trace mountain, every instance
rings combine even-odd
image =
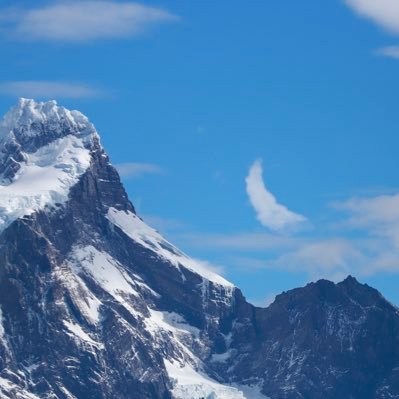
[[[399,319],[398,310],[372,288],[361,284],[351,277],[338,284],[323,280],[282,294],[267,308],[255,307],[247,302],[238,288],[179,250],[148,225],[138,216],[102,146],[94,126],[79,111],[69,111],[53,102],[41,103],[22,99],[0,122],[0,395],[6,399],[145,399],[263,399],[298,398],[383,399],[399,397]]]

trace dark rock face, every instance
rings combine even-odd
[[[275,302],[266,309],[256,309],[251,319],[247,316],[238,328],[238,338],[232,342],[231,347],[235,350],[233,359],[234,367],[227,376],[231,378],[244,378],[250,380],[257,377],[264,379],[263,392],[272,398],[372,398],[399,397],[394,375],[398,366],[398,354],[399,320],[397,310],[391,305],[375,290],[365,285],[361,285],[351,276],[344,281],[336,285],[328,281],[322,280],[277,296]],[[249,343],[244,340],[250,335]]]
[[[91,145],[91,165],[72,188],[67,203],[51,206],[14,221],[0,235],[0,398],[119,399],[170,398],[200,399],[199,395],[184,396],[176,390],[164,361],[190,364],[220,384],[258,385],[264,395],[274,399],[318,398],[329,399],[382,399],[399,397],[399,318],[397,310],[376,291],[350,277],[338,285],[324,280],[279,295],[273,304],[264,310],[248,304],[239,289],[214,282],[162,255],[163,248],[173,257],[176,251],[163,241],[161,250],[148,240],[133,239],[126,230],[109,220],[109,208],[135,216],[135,212],[117,175],[98,141]],[[41,125],[41,136],[53,140],[61,134],[80,134],[67,130],[65,121],[58,125]],[[40,138],[28,145],[40,146]],[[222,393],[207,398],[225,398]]]

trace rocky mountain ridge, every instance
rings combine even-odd
[[[266,309],[255,307],[246,301],[239,289],[180,251],[149,226],[138,216],[102,146],[93,125],[79,112],[65,110],[54,102],[37,103],[32,100],[21,100],[0,125],[0,393],[3,398],[112,399],[172,398],[181,399],[347,398],[358,399],[399,397],[398,311],[376,291],[350,277],[338,285],[324,280],[282,294]]]

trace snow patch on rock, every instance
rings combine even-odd
[[[183,253],[162,237],[158,232],[147,225],[136,215],[128,211],[120,211],[114,208],[109,208],[107,217],[110,222],[118,227],[133,240],[153,252],[160,257],[168,261],[177,268],[183,267],[199,275],[205,279],[219,285],[223,286],[232,292],[234,285],[213,271],[209,270],[203,262],[194,260]]]
[[[3,399],[40,399],[39,396],[33,394],[24,389],[7,379],[2,377],[0,377],[0,392],[1,396],[0,397]]]
[[[103,349],[103,345],[98,342],[94,341],[82,328],[81,326],[77,324],[70,321],[64,320],[64,322],[63,322],[65,326],[73,337],[78,339],[78,340],[86,343],[99,349]]]
[[[4,321],[3,312],[1,308],[0,306],[0,342],[3,346],[8,356],[11,352],[10,349],[9,344],[4,326]]]
[[[30,215],[35,212],[46,207],[64,203],[68,198],[70,188],[76,184],[82,174],[86,171],[90,164],[90,153],[81,140],[73,136],[69,136],[57,140],[31,154],[25,154],[27,161],[21,163],[21,167],[11,184],[4,182],[0,183],[0,231],[3,230],[15,220],[24,216]]]
[[[3,324],[3,313],[1,307],[0,308],[0,340],[3,341],[5,337],[5,330]]]
[[[111,295],[131,313],[135,315],[138,313],[132,308],[132,302],[129,297],[138,297],[139,295],[135,288],[134,282],[130,277],[123,269],[123,268],[112,256],[105,252],[100,251],[91,245],[84,247],[75,247],[69,257],[69,262],[76,273],[86,273],[100,285],[105,291]]]
[[[182,336],[186,335],[190,335],[194,338],[199,338],[200,333],[199,329],[187,323],[184,317],[174,312],[163,312],[149,309],[150,313],[150,317],[145,319],[146,326],[149,331],[155,334],[159,331],[168,331],[176,336],[176,340],[180,345],[184,346],[179,340]]]
[[[147,328],[154,336],[156,340],[162,345],[162,337],[165,332],[170,334],[169,342],[173,344],[176,350],[173,357],[165,358],[164,363],[167,372],[173,387],[172,392],[175,399],[269,399],[260,393],[260,387],[221,384],[210,377],[204,371],[204,364],[193,353],[190,348],[196,339],[198,345],[201,345],[200,336],[200,332],[196,327],[190,326],[182,316],[173,312],[162,312],[150,309],[150,316],[144,320]],[[180,352],[181,356],[175,356]]]
[[[75,269],[68,266],[59,267],[54,272],[54,276],[69,293],[72,301],[79,310],[89,324],[96,325],[100,320],[100,307],[102,303],[88,287],[81,277],[74,272]],[[62,300],[58,305],[64,306],[64,301]]]
[[[269,399],[261,394],[258,387],[234,386],[224,385],[214,380],[202,373],[196,370],[188,364],[182,365],[175,361],[163,360],[169,376],[173,384],[173,394],[176,399]]]
[[[59,386],[60,389],[64,394],[66,398],[67,399],[77,399],[76,396],[72,395],[65,387],[61,386]]]

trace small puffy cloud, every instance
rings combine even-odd
[[[124,178],[135,178],[140,177],[147,174],[163,174],[164,170],[159,166],[155,164],[147,163],[120,163],[114,165],[123,179]]]
[[[55,81],[42,81],[31,80],[27,81],[16,81],[0,82],[0,94],[16,97],[35,98],[48,98],[52,99],[57,98],[83,98],[98,97],[104,94],[101,91],[97,89],[84,84],[70,83]]]
[[[38,40],[66,42],[85,42],[100,39],[112,39],[138,36],[150,28],[163,23],[177,21],[178,17],[163,9],[130,2],[106,1],[101,1],[87,0],[89,1],[59,2],[42,7],[27,9],[2,10],[8,15],[7,19],[0,19],[3,29],[7,29],[16,38],[27,41]]]
[[[373,21],[374,22],[385,29],[397,34],[399,34],[399,2],[396,0],[345,0],[346,4],[354,10],[359,15]]]
[[[283,205],[279,204],[273,194],[267,190],[262,176],[263,172],[261,160],[256,160],[251,167],[248,175],[246,179],[246,186],[247,192],[250,202],[254,209],[261,224],[270,229],[276,231],[282,231],[296,226],[301,223],[306,221],[305,217],[299,214],[293,212]]]

